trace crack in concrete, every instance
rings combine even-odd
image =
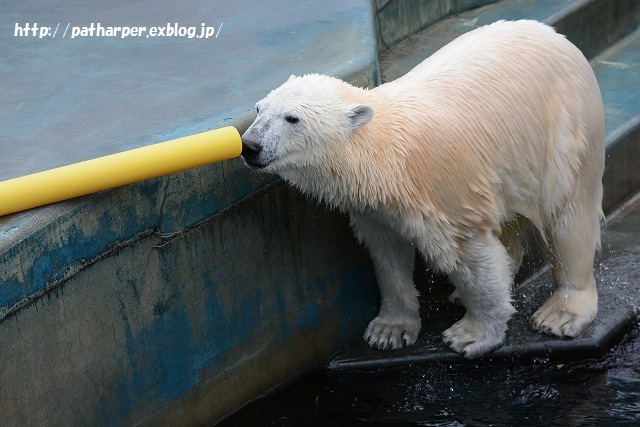
[[[9,307],[4,309],[0,309],[0,323],[15,314],[21,310],[35,304],[45,296],[62,288],[66,282],[72,277],[94,264],[117,253],[124,248],[155,233],[155,230],[151,229],[140,232],[129,239],[115,242],[102,253],[93,258],[81,260],[67,267],[61,278],[52,280],[46,283],[43,289],[32,293]],[[25,264],[21,262],[21,265]]]

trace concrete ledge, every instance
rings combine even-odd
[[[232,160],[167,176],[29,211],[0,218],[0,320],[53,289],[75,274],[141,235],[171,236],[188,230],[226,208],[238,202],[259,188],[273,181],[273,177],[249,174],[241,160]]]
[[[393,80],[404,74],[424,59],[446,44],[462,34],[484,25],[503,19],[508,20],[533,19],[547,23],[557,28],[560,33],[564,34],[575,44],[580,47],[589,59],[617,40],[635,29],[640,21],[640,8],[634,0],[623,0],[615,3],[605,0],[586,1],[558,0],[503,0],[483,7],[458,14],[440,21],[420,32],[408,37],[392,49],[383,52],[380,56],[381,77],[383,82]]]
[[[603,179],[603,184],[608,190],[604,193],[603,206],[609,210],[611,210],[623,203],[632,196],[634,192],[640,187],[640,169],[638,166],[638,159],[640,159],[640,115],[629,120],[625,125],[610,135],[607,156],[605,160],[605,173]]]
[[[631,196],[640,186],[640,169],[637,164],[640,154],[640,73],[632,71],[640,68],[640,30],[636,30],[594,58],[592,64],[602,90],[605,112],[605,121],[607,132],[607,155],[603,180],[605,191],[603,204],[606,210],[614,208]]]
[[[564,34],[575,44],[580,48],[587,58],[593,57],[636,29],[640,22],[640,6],[636,0],[603,1],[581,0],[573,3],[547,18],[546,22],[554,26],[559,33]]]

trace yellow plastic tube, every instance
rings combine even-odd
[[[242,146],[239,132],[233,126],[222,128],[114,154],[0,182],[0,216],[92,193],[183,170],[237,157],[241,154]]]

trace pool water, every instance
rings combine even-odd
[[[455,366],[433,365],[411,366],[368,371],[352,371],[328,370],[310,375],[274,394],[255,401],[221,423],[220,426],[378,426],[535,426],[593,426],[640,425],[640,327],[637,322],[620,343],[600,360],[558,364],[544,359],[521,365],[470,363]]]

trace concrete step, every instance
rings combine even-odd
[[[640,74],[640,68],[640,31],[629,32],[637,23],[637,6],[635,2],[562,2],[504,1],[448,18],[414,35],[380,55],[382,81],[393,80],[406,72],[424,58],[460,34],[495,20],[532,18],[555,24],[589,55],[603,94],[607,135],[607,159],[604,179],[605,195],[603,204],[611,219],[603,238],[604,251],[597,263],[596,272],[600,300],[598,319],[590,329],[574,340],[565,340],[536,333],[529,327],[529,318],[552,291],[552,279],[536,242],[531,242],[523,271],[516,280],[521,283],[514,292],[518,312],[510,322],[506,345],[486,357],[491,360],[547,357],[565,359],[599,357],[618,340],[637,316],[637,308],[640,304],[640,280],[634,264],[640,262],[640,200],[637,196],[632,203],[625,202],[640,188]],[[394,366],[413,363],[459,363],[465,360],[442,343],[441,333],[464,314],[464,309],[448,302],[447,297],[453,289],[446,277],[433,275],[422,262],[417,264],[415,281],[423,296],[421,301],[423,330],[416,346],[391,352],[370,349],[364,342],[335,358],[330,365],[333,369],[362,369]],[[585,37],[586,22],[597,22],[604,30],[598,33],[608,42],[616,41],[608,47],[593,37]],[[628,8],[628,13],[622,17],[613,7]]]
[[[427,0],[375,0],[376,10],[377,44],[378,52],[382,52],[405,40],[408,36],[429,26],[447,17],[489,4],[496,2],[498,0],[467,0],[463,1],[453,0],[441,0],[437,1]]]

